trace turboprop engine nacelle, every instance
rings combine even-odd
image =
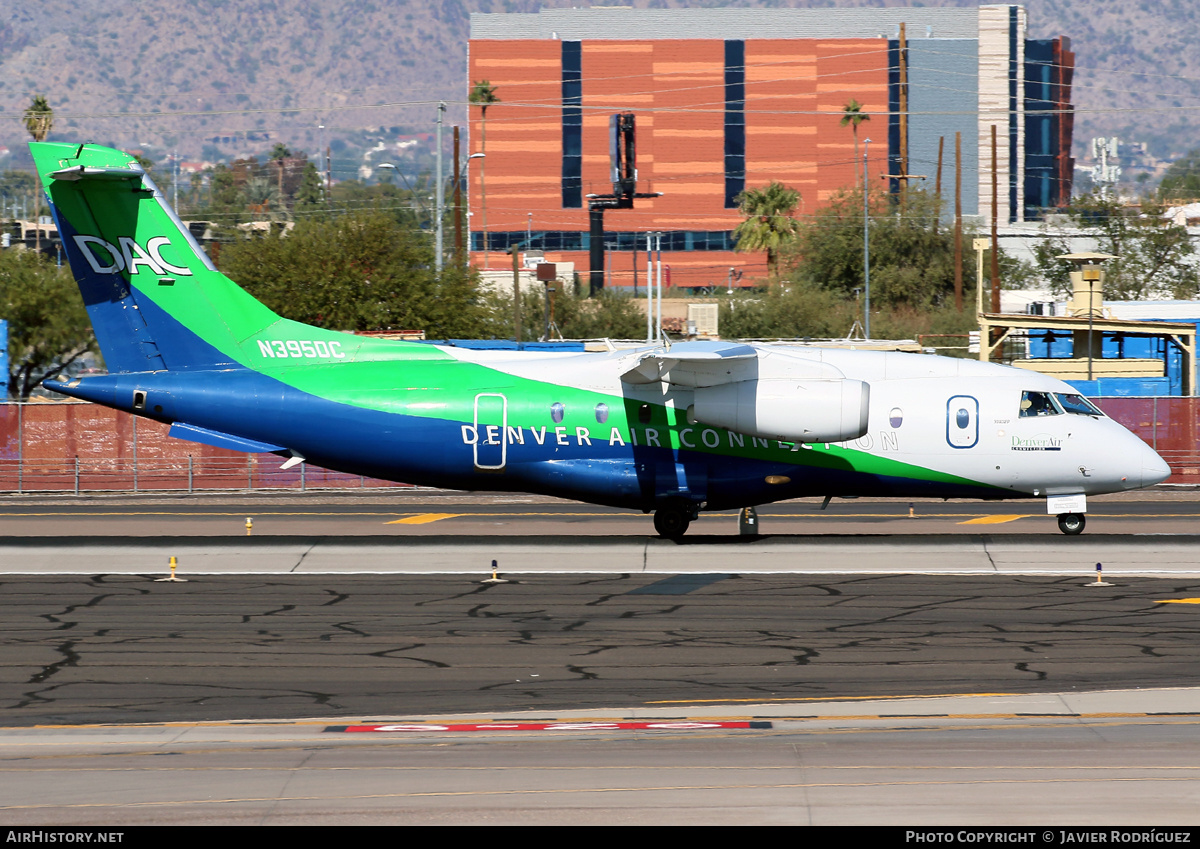
[[[696,421],[749,435],[795,442],[840,442],[862,437],[868,430],[869,385],[863,381],[848,379],[761,379],[743,381],[696,389],[692,413]]]

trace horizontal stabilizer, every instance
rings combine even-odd
[[[145,174],[144,170],[139,164],[130,167],[112,166],[90,166],[78,165],[51,172],[49,176],[56,180],[62,180],[74,182],[84,179],[115,180],[141,180]]]
[[[180,423],[175,423],[170,426],[169,436],[215,447],[248,453],[273,453],[288,450],[283,446],[261,442],[192,425]]]

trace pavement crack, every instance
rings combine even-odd
[[[326,541],[324,540],[316,540],[310,544],[290,570],[291,573],[295,573],[299,570],[307,556],[316,548],[318,544]]]
[[[405,660],[435,668],[450,668],[451,664],[426,658],[418,657],[407,654],[396,654],[402,652],[410,652],[415,649],[426,647],[424,643],[418,643],[370,653],[366,656],[384,658],[391,660]]]
[[[1041,681],[1045,680],[1047,676],[1046,671],[1031,670],[1027,662],[1023,662],[1015,664],[1015,669],[1020,672],[1026,673],[1030,673],[1036,676],[1036,680]]]
[[[320,606],[331,606],[345,601],[351,597],[348,593],[340,592],[333,590],[324,590],[327,594],[333,597]]]
[[[495,587],[504,585],[500,584],[484,583],[465,592],[457,593],[447,596],[424,600],[415,602],[413,607],[421,607],[429,604],[455,600],[468,596],[483,593]],[[509,582],[511,584],[518,582]]]
[[[981,537],[981,543],[984,554],[986,555],[992,568],[996,572],[1000,571],[989,549],[988,545],[990,540],[989,536],[985,535]]]
[[[254,614],[245,614],[242,618],[242,624],[248,624],[255,618],[262,616],[269,616],[281,613],[285,613],[296,609],[296,605],[292,604],[287,604],[275,609],[269,610]]]
[[[83,603],[74,605],[69,605],[61,611],[57,613],[52,613],[42,614],[42,617],[53,623],[57,623],[58,627],[54,630],[66,630],[74,627],[79,623],[72,621],[65,621],[58,617],[64,617],[70,615],[76,611],[94,607],[113,595],[112,593],[106,593],[94,597]]]
[[[649,610],[628,610],[618,616],[622,619],[629,619],[647,616],[653,616],[673,613],[678,611],[685,606],[681,604]]]
[[[40,684],[64,668],[77,666],[81,656],[75,651],[76,641],[63,642],[54,649],[63,655],[62,659],[46,666],[42,670],[31,677],[27,683],[34,684]]]
[[[365,632],[350,626],[344,623],[333,623],[332,627],[347,634],[362,637],[369,637],[370,635]],[[318,638],[322,641],[329,642],[339,634],[323,634]]]

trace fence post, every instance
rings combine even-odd
[[[137,449],[138,445],[137,438],[137,425],[138,417],[133,415],[132,422],[132,428],[133,432],[132,441],[133,469],[133,490],[136,494],[138,490],[138,454]]]
[[[74,459],[74,491],[75,495],[79,495],[80,489],[80,481],[79,458],[77,454]]]
[[[306,491],[306,463],[302,462],[300,465],[301,472],[300,473],[301,491],[304,492]]]
[[[193,491],[193,455],[189,454],[188,457],[188,491],[191,495]]]
[[[18,409],[18,493],[23,492],[23,465],[24,461],[23,452],[24,447],[23,436],[23,415],[24,403],[18,401],[17,405]]]
[[[250,492],[253,488],[252,466],[253,458],[253,454],[247,453],[247,488]]]

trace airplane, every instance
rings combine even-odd
[[[1171,469],[1153,450],[1062,381],[1030,371],[977,361],[918,354],[699,341],[592,352],[484,351],[356,336],[283,319],[219,272],[133,157],[94,145],[40,142],[30,146],[109,374],[45,381],[49,390],[166,423],[171,436],[238,451],[276,454],[287,468],[302,462],[381,479],[464,490],[523,491],[651,512],[659,535],[678,540],[702,511],[722,511],[805,497],[895,496],[986,499],[1041,498],[1065,535],[1084,531],[1087,496],[1141,488],[1165,480]]]

